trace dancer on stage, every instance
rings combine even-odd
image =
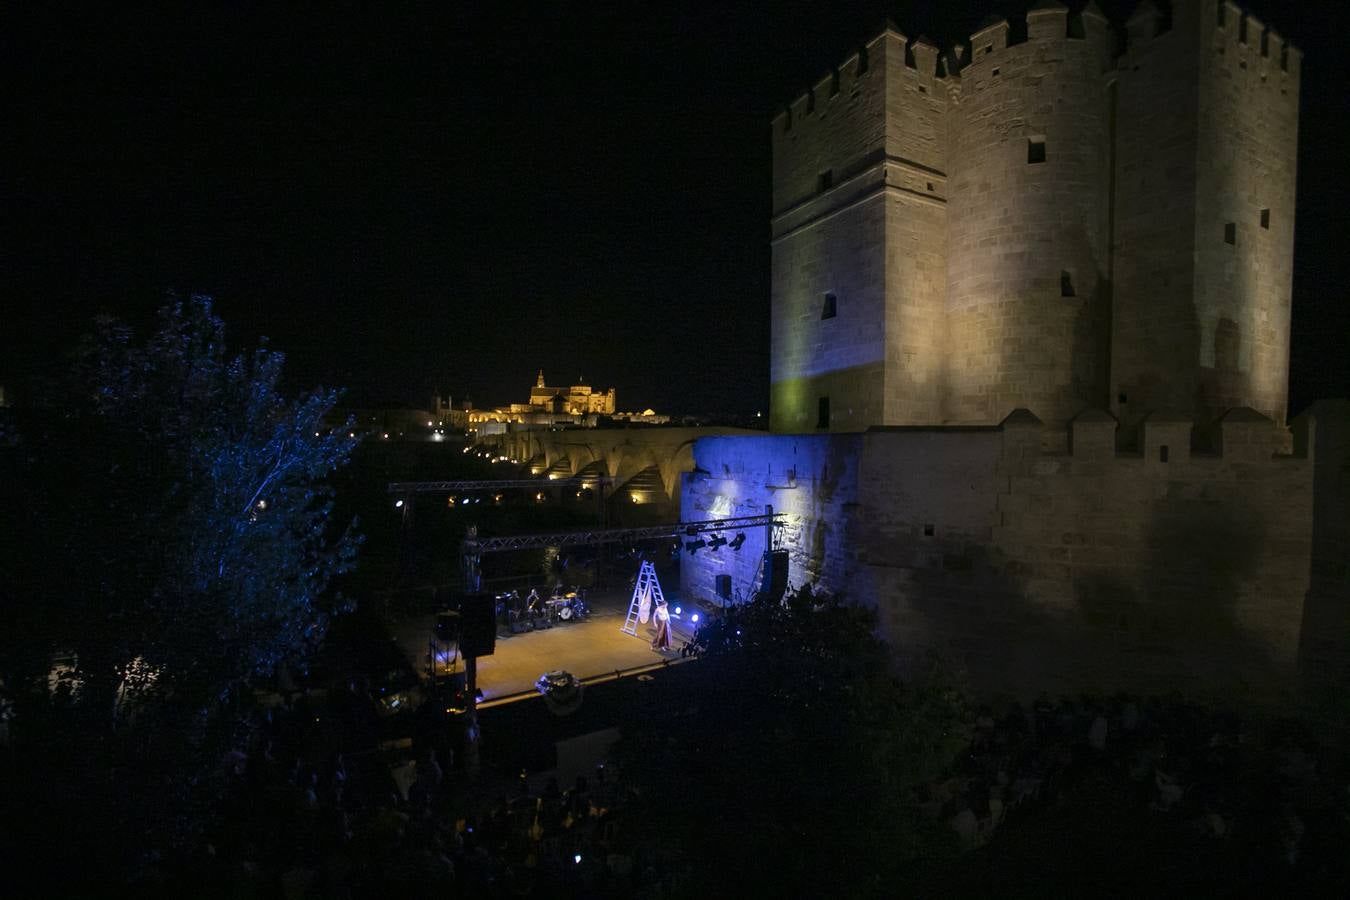
[[[653,616],[656,632],[651,644],[652,649],[660,651],[671,649],[670,617],[667,606],[664,600],[658,600]]]

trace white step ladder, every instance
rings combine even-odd
[[[639,620],[644,624],[658,603],[665,603],[663,593],[652,562],[643,560],[635,584],[629,609],[621,632],[635,636]]]

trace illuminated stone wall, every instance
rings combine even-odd
[[[933,652],[966,673],[976,690],[1034,696],[1038,691],[1181,691],[1276,700],[1295,690],[1297,671],[1315,651],[1322,672],[1350,667],[1349,642],[1328,625],[1350,621],[1347,530],[1339,518],[1350,494],[1343,475],[1350,462],[1350,413],[1335,404],[1316,408],[1295,421],[1296,453],[1281,453],[1284,429],[1250,409],[1232,410],[1217,425],[1214,453],[1191,453],[1191,424],[1180,416],[1153,414],[1143,422],[1138,452],[1116,450],[1116,419],[1101,410],[1084,413],[1057,439],[1027,411],[1017,411],[999,426],[892,427],[855,435],[781,435],[704,439],[693,446],[694,472],[683,479],[681,505],[689,518],[756,514],[767,504],[789,517],[783,541],[791,556],[790,584],[816,583],[875,606],[902,671],[915,671]],[[732,574],[734,591],[747,595],[756,582],[762,537],[750,533],[741,554],[699,551],[682,560],[682,596],[714,598],[718,573]]]
[[[1105,100],[1102,73],[1110,67],[1111,41],[1105,20],[1088,13],[1077,21],[1084,37],[1068,39],[1066,9],[1047,9],[1029,13],[1027,41],[1008,46],[1008,24],[1001,20],[971,36],[971,58],[951,87],[954,98],[950,112],[947,289],[947,372],[943,421],[995,424],[1013,408],[1028,407],[1044,420],[1062,425],[1085,407],[1106,404],[1109,311],[1108,280],[1109,107]]]
[[[778,432],[814,430],[821,418],[820,397],[836,398],[824,415],[834,430],[859,430],[882,417],[886,341],[881,325],[885,317],[886,210],[884,204],[888,69],[904,59],[904,38],[886,31],[843,63],[837,75],[827,77],[773,120],[773,263],[771,277],[771,427]],[[827,315],[826,302],[835,304],[834,315]]]
[[[684,520],[694,521],[763,514],[767,506],[786,517],[787,526],[779,531],[777,549],[787,549],[790,562],[789,582],[795,587],[814,582],[833,591],[850,592],[854,567],[846,531],[855,521],[846,511],[858,504],[857,475],[863,438],[857,435],[793,435],[769,436],[762,435],[704,438],[695,445],[696,470],[684,476],[681,503]],[[767,540],[763,530],[745,529],[746,542],[738,552],[725,547],[683,554],[681,566],[682,596],[717,599],[716,576],[730,574],[733,596],[739,600],[750,599],[763,581],[761,563]],[[733,540],[736,532],[731,529],[724,536]]]
[[[1137,421],[1153,408],[1170,407],[1207,422],[1232,406],[1249,405],[1282,424],[1286,417],[1300,60],[1299,51],[1232,3],[1205,0],[1176,4],[1170,29],[1158,34],[1159,20],[1143,11],[1131,19],[1129,48],[1118,71],[1119,120],[1138,126],[1118,129],[1117,244],[1112,404],[1125,423]]]
[[[1263,23],[1220,0],[1175,0],[1169,24],[1146,3],[1128,22],[1128,51],[1117,59],[1110,25],[1093,4],[1075,14],[1051,5],[1031,11],[1013,43],[1008,22],[995,19],[939,65],[936,48],[889,28],[773,118],[771,429],[778,432],[861,431],[872,425],[994,424],[1016,407],[1029,408],[1060,435],[1079,410],[1108,407],[1130,431],[1152,410],[1175,410],[1206,424],[1233,407],[1251,406],[1283,425],[1286,415],[1299,53]]]

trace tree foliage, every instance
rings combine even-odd
[[[920,853],[944,847],[947,839],[919,816],[912,789],[948,767],[966,739],[964,708],[959,693],[935,670],[923,680],[907,685],[893,677],[890,650],[877,634],[872,610],[803,590],[782,603],[761,599],[731,610],[699,631],[691,649],[701,659],[695,694],[656,687],[639,726],[626,729],[620,759],[641,794],[652,839],[676,846],[708,889],[891,896],[890,876]]]
[[[161,309],[156,330],[141,340],[123,323],[103,318],[78,349],[68,377],[54,388],[45,409],[11,433],[4,496],[6,542],[0,562],[5,628],[0,642],[0,688],[10,709],[9,736],[12,756],[24,765],[47,766],[87,792],[99,766],[125,767],[120,777],[135,773],[138,760],[154,759],[161,776],[184,775],[207,757],[212,734],[228,733],[230,704],[254,677],[307,654],[321,636],[333,606],[330,580],[353,562],[357,541],[350,524],[331,522],[332,492],[324,479],[353,452],[346,429],[331,430],[322,423],[337,397],[325,389],[288,399],[280,388],[283,357],[265,347],[235,356],[227,350],[224,327],[207,298],[196,297]]]

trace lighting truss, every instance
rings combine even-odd
[[[518,488],[536,488],[574,485],[613,484],[616,479],[609,477],[583,476],[572,476],[564,479],[533,478],[525,479],[488,480],[457,480],[389,483],[387,491],[392,494],[435,493],[460,493]]]
[[[616,528],[524,535],[478,538],[473,548],[478,554],[506,551],[610,543],[626,543],[665,538],[673,538],[732,528],[744,528],[756,526],[780,527],[785,524],[783,514],[763,514],[714,520],[670,523],[636,528]]]

